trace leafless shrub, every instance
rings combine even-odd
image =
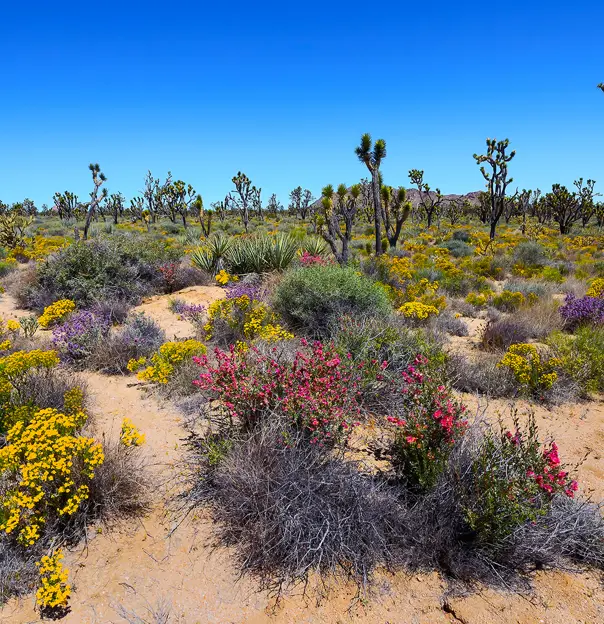
[[[448,307],[451,311],[460,313],[462,316],[470,318],[475,318],[479,316],[479,310],[474,306],[463,299],[459,298],[450,298],[447,302]]]
[[[90,356],[85,362],[86,367],[109,374],[123,374],[127,372],[127,366],[130,359],[137,359],[142,356],[147,357],[159,349],[166,339],[164,331],[150,318],[142,314],[134,314],[129,316],[124,324],[101,339],[95,346]]]
[[[94,522],[101,522],[107,525],[143,514],[147,511],[150,498],[149,481],[144,454],[140,447],[126,447],[120,442],[103,440],[104,462],[95,469],[95,476],[89,486],[89,497],[82,505],[77,515],[77,522],[82,530]]]
[[[248,439],[231,445],[212,470],[197,482],[197,488],[189,493],[189,502],[210,501],[213,517],[217,525],[217,542],[224,545],[236,546],[236,559],[241,571],[256,576],[262,585],[275,591],[305,581],[311,571],[354,579],[364,586],[376,565],[387,565],[390,561],[398,508],[395,497],[374,479],[361,473],[358,466],[333,455],[322,447],[310,445],[294,432],[287,433],[287,444],[279,427],[261,429]]]
[[[64,408],[64,399],[66,393],[76,388],[80,389],[83,394],[83,408],[87,406],[87,385],[84,379],[70,371],[58,368],[30,372],[19,385],[19,402],[23,404],[29,404],[37,406],[41,409],[46,408],[53,408],[61,412]]]
[[[530,330],[525,324],[518,322],[515,318],[503,316],[495,320],[489,320],[483,330],[481,337],[481,347],[488,351],[506,350],[511,344],[524,343],[530,339]]]
[[[12,596],[19,596],[27,594],[33,590],[39,577],[38,570],[35,564],[43,554],[43,549],[38,545],[34,547],[25,548],[17,543],[3,532],[0,535],[0,605],[5,603]]]
[[[452,354],[449,358],[448,365],[448,376],[454,388],[462,392],[477,393],[491,398],[502,397],[510,397],[516,394],[517,388],[512,375],[508,369],[498,368],[497,364],[502,357],[494,354],[481,354],[475,359],[467,357],[461,354]]]
[[[157,601],[156,605],[147,604],[145,608],[145,614],[141,616],[134,611],[128,609],[121,604],[115,609],[118,615],[129,624],[170,624],[172,621],[172,606],[166,599],[162,598]]]
[[[456,317],[448,311],[446,311],[432,319],[431,324],[435,331],[461,337],[468,336],[469,332],[467,324],[461,319]]]

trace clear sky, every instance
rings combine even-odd
[[[274,191],[286,205],[289,191],[299,184],[318,194],[324,184],[353,183],[367,174],[352,152],[363,132],[386,139],[389,153],[383,168],[386,183],[408,185],[408,169],[424,168],[426,181],[448,193],[482,189],[484,183],[471,154],[483,151],[485,137],[509,138],[518,155],[509,167],[519,187],[546,188],[556,181],[569,185],[579,176],[600,181],[596,188],[604,193],[604,94],[595,87],[604,80],[604,1],[497,2],[315,2],[130,2],[98,2],[3,2],[0,11],[0,199],[8,203],[30,197],[39,205],[51,202],[54,191],[73,190],[85,200],[91,185],[88,162],[100,162],[110,192],[121,191],[129,198],[139,192],[148,168],[159,178],[168,172],[194,185],[208,203],[224,197],[233,175],[241,169],[262,189],[265,200]]]

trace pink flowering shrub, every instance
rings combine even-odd
[[[402,372],[402,382],[400,386],[401,406],[397,410],[400,415],[388,416],[387,420],[395,427],[394,438],[390,451],[394,467],[410,486],[424,490],[433,486],[446,464],[456,441],[464,434],[468,423],[464,415],[466,407],[454,398],[447,389],[432,377],[427,371],[428,359],[418,354],[414,363]]]
[[[219,399],[231,423],[240,426],[249,431],[263,419],[270,418],[277,413],[285,415],[287,421],[310,436],[310,443],[332,443],[346,438],[358,419],[360,412],[358,374],[347,358],[342,359],[333,347],[315,341],[310,347],[306,341],[301,341],[302,348],[295,353],[293,362],[281,363],[274,357],[265,355],[253,346],[244,352],[232,346],[229,351],[215,350],[215,364],[206,356],[193,358],[203,371],[193,383],[208,395],[209,400]],[[275,347],[271,353],[277,353]]]
[[[523,428],[514,413],[514,429],[510,431],[500,427],[499,436],[489,429],[481,443],[479,451],[472,465],[470,483],[466,485],[462,500],[466,519],[472,530],[476,531],[481,540],[490,543],[497,543],[513,532],[515,528],[527,522],[535,522],[539,516],[547,515],[554,496],[560,495],[573,498],[578,488],[577,482],[570,477],[569,470],[561,464],[556,443],[543,444],[539,441],[534,416],[528,415],[528,424]]]
[[[323,265],[327,264],[328,260],[324,257],[320,255],[314,255],[307,251],[305,251],[300,255],[299,261],[302,266],[307,267],[317,265]]]

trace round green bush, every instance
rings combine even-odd
[[[335,319],[345,314],[381,317],[388,315],[391,310],[385,290],[379,285],[352,268],[343,268],[337,265],[326,265],[299,269],[286,273],[276,290],[274,300],[274,308],[292,327],[318,337],[326,335]]]

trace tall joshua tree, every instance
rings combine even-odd
[[[486,143],[488,152],[484,155],[472,155],[480,167],[481,172],[487,183],[487,190],[490,207],[489,219],[490,225],[490,240],[494,239],[497,225],[504,211],[506,203],[506,187],[513,182],[512,178],[508,178],[508,164],[514,157],[516,152],[512,150],[509,154],[505,152],[509,146],[509,139],[499,141],[487,138]],[[490,167],[492,171],[487,171],[484,162]]]
[[[235,187],[235,191],[228,194],[225,199],[225,203],[228,208],[239,211],[246,233],[248,230],[251,210],[261,215],[261,202],[260,198],[261,190],[254,186],[249,178],[243,172],[239,172],[231,179]]]
[[[397,244],[401,231],[402,226],[409,216],[411,208],[411,203],[407,201],[406,190],[402,187],[395,189],[390,186],[382,185],[381,191],[382,207],[382,217],[384,222],[385,232],[390,248],[395,248]]]
[[[321,230],[321,235],[329,245],[336,259],[340,265],[346,265],[350,256],[349,249],[354,223],[359,208],[360,184],[353,185],[349,191],[344,184],[340,184],[335,194],[332,184],[325,186],[322,190],[321,206],[325,222],[326,228]]]
[[[362,135],[360,145],[354,149],[359,160],[365,164],[371,175],[372,191],[374,207],[375,249],[376,255],[383,254],[381,232],[381,216],[382,210],[380,193],[381,189],[380,170],[381,163],[386,157],[387,153],[385,140],[381,139],[376,140],[373,145],[370,133],[366,133]]]
[[[420,197],[420,201],[419,208],[426,214],[427,222],[427,227],[430,228],[434,218],[440,212],[441,206],[444,200],[440,190],[436,187],[435,191],[431,191],[430,186],[424,182],[424,170],[413,169],[409,171],[409,177],[412,183],[417,186]]]
[[[89,170],[91,171],[94,188],[90,194],[91,200],[89,204],[83,235],[84,240],[88,238],[88,233],[91,222],[96,212],[100,202],[107,198],[107,189],[105,188],[99,193],[100,188],[106,180],[106,176],[101,172],[99,164],[91,164],[89,166]]]

